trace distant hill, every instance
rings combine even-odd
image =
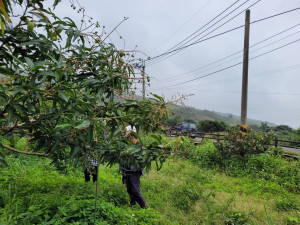
[[[197,122],[203,120],[213,120],[222,121],[229,125],[233,125],[240,124],[240,116],[237,116],[230,113],[225,113],[206,110],[197,109],[193,107],[191,107],[176,105],[173,104],[169,106],[169,109],[171,113],[171,118],[177,116],[183,118],[184,120],[191,119]],[[261,123],[266,121],[255,120],[255,119],[248,118],[247,121],[249,126],[254,125],[261,125]],[[142,97],[138,95],[133,95],[135,96],[129,96],[132,98],[138,100],[142,100]],[[274,127],[272,126],[277,126],[277,125],[273,123],[267,122],[269,126]],[[117,98],[120,102],[124,100]]]
[[[172,113],[171,117],[176,117],[176,116],[180,117],[184,119],[191,119],[197,122],[203,120],[213,120],[222,121],[229,125],[233,125],[240,124],[240,116],[238,116],[228,113],[214,112],[214,111],[195,109],[197,108],[183,106],[175,105],[170,105],[169,108]],[[262,121],[248,118],[248,125],[260,125]],[[269,126],[276,126],[276,124],[271,123],[267,122]]]

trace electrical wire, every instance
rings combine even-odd
[[[179,48],[187,44],[193,40],[200,35],[204,33],[211,28],[217,24],[231,14],[237,10],[242,6],[248,2],[250,0],[247,0],[239,6],[217,21],[211,25],[203,31],[191,39],[192,40],[184,41],[192,37],[192,35],[196,34],[198,32],[211,22],[220,15],[232,6],[232,5],[208,23],[206,24],[191,35],[187,38],[182,41],[170,49],[165,52],[165,53],[170,51],[176,47],[179,46]],[[226,24],[234,19],[246,10],[247,9],[245,9],[222,24],[216,28],[212,31],[202,37],[203,38],[207,36],[213,32]],[[180,52],[178,51],[177,53],[177,51],[163,59],[160,59],[156,61],[152,62],[152,64],[147,65],[149,66],[155,64],[164,60]],[[259,0],[247,8],[250,8],[259,2],[261,0]],[[148,62],[154,59],[156,58],[151,58],[153,59],[149,59]]]
[[[176,76],[172,76],[172,79],[168,78],[158,80],[159,82],[162,81],[169,80],[167,81],[173,80],[171,81],[182,79],[191,76],[187,74],[193,73],[190,75],[197,75],[193,72],[199,71],[197,70],[203,69],[218,62],[222,61],[225,59],[232,57],[232,56],[242,52],[244,51],[242,50],[223,58],[222,59],[217,61],[201,67],[186,73]],[[250,52],[251,53],[255,52],[262,49],[279,42],[292,36],[299,33],[300,31],[298,31],[293,33],[278,40],[263,46]],[[232,61],[242,58],[242,56],[240,56],[224,62],[215,66],[211,67],[201,71],[202,72],[204,72],[220,66]],[[270,40],[270,38],[268,38],[263,41],[258,42],[260,43],[260,44],[267,40]],[[249,48],[259,45],[257,44],[256,44],[249,47]],[[282,34],[282,32],[278,33],[278,34]],[[274,35],[271,37],[275,37],[275,35]],[[300,23],[298,24],[299,26],[300,24]],[[289,30],[288,28],[287,30]],[[185,75],[187,76],[184,76]]]
[[[300,93],[295,93],[279,92],[266,92],[252,91],[248,91],[248,93],[256,94],[269,95],[284,95],[299,96],[300,94]],[[203,92],[212,92],[217,93],[215,92],[228,93],[241,93],[241,90],[221,90],[205,89],[207,90],[203,89],[199,89],[196,91]]]
[[[249,9],[255,5],[262,0],[259,0],[257,1],[245,9],[229,19],[225,22],[214,29],[197,40],[197,41],[201,40],[206,37],[210,34],[217,30],[231,21],[243,13],[248,9]],[[177,51],[163,59],[161,59],[151,64],[152,65],[162,61],[174,55],[179,53],[179,52],[183,50],[182,48],[181,50]],[[199,34],[197,35],[189,41],[185,43],[186,44],[193,40],[197,37],[204,33],[206,31],[218,22],[220,21],[220,20]],[[181,47],[185,45],[183,43],[183,45],[179,46]],[[233,12],[232,10],[231,14]]]
[[[201,30],[212,22],[224,13],[233,6],[241,0],[238,0],[236,1],[220,13],[215,17],[200,28],[196,31],[190,35],[182,41],[177,44],[168,50],[165,52],[167,52],[173,49],[188,39]],[[247,2],[250,0],[245,1]]]
[[[259,77],[276,73],[281,72],[283,72],[296,69],[300,69],[300,64],[296,64],[296,65],[289,66],[287,67],[279,68],[267,71],[256,73],[252,75],[249,75],[249,78]],[[234,78],[225,79],[217,81],[211,82],[201,83],[201,85],[207,85],[211,84],[215,85],[216,84],[229,82],[239,80],[241,80],[241,76],[238,76]],[[166,87],[157,87],[151,90],[158,90],[162,88],[168,88]],[[191,88],[193,87],[188,87],[188,90],[198,90],[198,88],[196,89]]]
[[[229,69],[237,66],[242,64],[244,62],[240,62],[235,64],[219,70],[202,76],[183,82],[172,85],[167,87],[172,87],[180,85],[194,81],[205,77],[210,76],[215,74]],[[300,41],[300,39],[296,39],[298,40],[293,41],[279,47],[266,52],[256,56],[249,59],[249,61],[257,58],[270,53],[285,47],[295,43],[299,41]]]
[[[198,9],[196,13],[195,13],[186,21],[174,32],[165,40],[160,44],[154,48],[149,52],[151,52],[155,50],[159,47],[164,45],[167,42],[180,30],[188,23],[203,10],[206,6],[212,2],[212,0],[208,0],[200,9]]]
[[[177,48],[173,50],[162,54],[154,57],[153,56],[152,60],[156,58],[161,57],[165,55],[173,53],[173,52],[181,50],[189,47],[202,42],[212,39],[225,34],[236,30],[241,28],[245,26],[246,25],[242,25],[237,27],[236,27],[220,33],[204,39],[196,41],[192,43],[182,47]],[[295,11],[300,9],[300,7],[296,8],[286,11],[267,17],[257,20],[254,21],[249,24],[253,24],[269,19]]]

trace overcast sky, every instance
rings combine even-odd
[[[160,55],[180,42],[203,26],[231,5],[236,2],[231,8],[199,32],[201,32],[239,6],[244,3],[241,7],[198,37],[194,41],[216,28],[257,1],[258,0],[185,0],[109,0],[103,1],[95,0],[77,1],[86,9],[86,13],[105,26],[106,31],[110,32],[125,17],[129,17],[110,37],[109,41],[113,42],[119,50],[124,48],[124,43],[120,35],[125,39],[125,50],[137,49],[152,57]],[[184,104],[200,109],[205,109],[240,115],[241,102],[242,64],[212,75],[189,82],[189,81],[241,62],[243,57],[242,52],[217,63],[206,66],[243,49],[244,33],[244,27],[223,35],[194,45],[170,57],[155,64],[151,65],[153,61],[146,62],[146,72],[151,78],[150,86],[147,87],[147,93],[153,92],[162,95],[168,99],[179,94],[193,95],[186,100]],[[294,43],[262,56],[249,61],[248,110],[248,117],[278,124],[286,124],[295,128],[300,127],[300,40]],[[255,44],[291,27],[295,27],[250,49],[250,58],[254,57],[292,42],[300,38],[300,20],[300,10],[250,25],[250,46]],[[252,21],[257,20],[292,9],[300,7],[300,0],[262,0],[250,8]],[[245,13],[242,13],[234,19],[207,36],[208,37],[245,24]],[[64,1],[56,10],[60,16],[69,16],[75,20],[80,21],[80,16],[70,6],[72,1]],[[143,54],[137,54],[137,57],[146,58]],[[141,95],[140,89],[137,93]],[[197,70],[191,73],[186,72]]]

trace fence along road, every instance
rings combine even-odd
[[[168,133],[170,137],[187,136],[193,139],[194,144],[196,145],[201,144],[202,140],[205,139],[210,139],[219,141],[223,140],[225,135],[224,134],[214,133],[194,132],[193,133],[189,132],[184,132],[176,130],[170,129]],[[284,140],[275,138],[273,141],[274,141],[274,146],[277,147],[281,147],[285,153],[294,153],[298,155],[296,156],[291,155],[287,154],[284,155],[298,158],[300,154],[300,142],[296,141]],[[293,144],[297,146],[288,145]]]

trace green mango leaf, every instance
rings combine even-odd
[[[56,128],[64,128],[72,126],[70,123],[64,123],[56,125],[55,129]]]
[[[65,92],[61,91],[60,90],[58,94],[65,102],[69,102],[67,101],[69,100],[67,94],[66,96]]]
[[[48,76],[56,78],[60,77],[58,75],[58,74],[51,71],[43,71],[39,73],[42,75],[47,76]]]
[[[1,20],[1,16],[0,19],[1,29],[2,37],[4,37],[5,30],[3,21]]]
[[[15,104],[11,106],[17,110],[15,111],[17,111],[23,115],[27,115],[27,108],[22,105],[18,104]]]
[[[155,94],[151,93],[156,99],[154,100],[159,99],[157,100],[163,101],[164,99],[162,97]],[[151,99],[153,99],[152,97]]]
[[[6,10],[2,0],[0,0],[0,10],[3,14],[6,20],[6,21],[10,22],[11,21]]]
[[[26,57],[25,56],[25,60],[29,68],[32,69],[34,67],[34,63],[33,62],[30,58]]]
[[[77,126],[75,126],[76,129],[80,129],[85,128],[89,126],[91,122],[90,120],[85,120],[81,121]]]
[[[151,137],[155,139],[155,141],[156,139],[158,143],[161,143],[161,136],[159,135],[152,134]]]
[[[0,165],[3,164],[7,167],[9,166],[6,161],[2,158],[0,158]]]
[[[17,62],[25,69],[26,67],[24,63],[21,62],[23,61],[21,61],[16,57],[14,55],[10,54],[11,57]]]
[[[78,146],[74,146],[76,147],[72,148],[71,154],[70,158],[73,159],[76,154],[77,156],[78,152],[82,149]]]
[[[120,125],[115,131],[112,136],[119,135],[120,130],[121,132],[122,127]]]

